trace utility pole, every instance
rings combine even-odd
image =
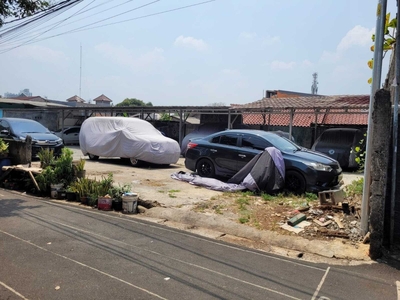
[[[80,43],[80,75],[79,90],[79,97],[81,97],[81,90],[82,74],[82,46]]]
[[[380,87],[381,83],[382,64],[383,56],[383,50],[384,32],[386,17],[387,0],[378,0],[376,16],[377,17],[376,22],[375,43],[374,48],[374,59],[372,77],[372,84],[370,98],[368,120],[367,138],[366,147],[366,153],[364,169],[364,176],[363,193],[361,209],[361,234],[364,235],[369,231],[369,203],[370,193],[371,175],[370,171],[371,167],[371,156],[373,136],[373,124],[372,117],[376,93]]]

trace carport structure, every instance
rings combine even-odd
[[[184,134],[183,130],[185,121],[192,115],[216,115],[225,116],[227,123],[227,129],[232,128],[232,124],[240,118],[244,124],[261,125],[281,125],[289,127],[289,135],[292,136],[293,127],[301,123],[309,126],[313,125],[316,133],[318,125],[340,119],[340,122],[332,122],[343,124],[362,124],[367,125],[369,102],[369,95],[342,96],[324,96],[281,98],[266,98],[247,104],[234,104],[230,106],[134,106],[121,107],[115,106],[108,107],[92,105],[74,107],[68,106],[52,106],[50,102],[46,107],[34,107],[34,102],[30,103],[29,111],[32,115],[39,114],[43,112],[57,114],[61,124],[61,128],[65,128],[64,121],[68,118],[75,118],[78,123],[92,116],[133,116],[153,122],[155,113],[179,116],[179,143],[181,144]],[[14,117],[22,114],[26,115],[26,108],[10,106],[3,108],[3,116]]]

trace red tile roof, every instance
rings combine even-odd
[[[67,99],[66,101],[71,102],[73,101],[78,102],[83,102],[81,103],[85,102],[82,98],[76,95],[74,96],[73,96]]]
[[[334,125],[368,125],[368,117],[369,95],[359,95],[349,96],[345,96],[329,96],[307,97],[285,98],[266,98],[247,104],[241,105],[235,104],[230,106],[233,109],[248,110],[249,113],[243,113],[243,123],[246,124],[280,126],[288,126],[290,123],[290,110],[294,109],[293,126],[302,127],[308,127],[316,122],[315,111],[320,111],[317,115],[317,124]],[[264,115],[259,112],[264,111]]]

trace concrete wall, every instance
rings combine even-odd
[[[52,131],[56,131],[58,129],[58,125],[59,117],[57,112],[35,111],[31,111],[27,108],[26,111],[16,111],[8,110],[4,111],[3,116],[4,117],[9,117],[20,118],[31,119],[36,121],[40,123]]]

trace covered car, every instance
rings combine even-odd
[[[137,118],[117,117],[90,117],[83,122],[79,136],[80,149],[84,155],[88,155],[90,159],[95,160],[101,157],[113,157],[128,158],[132,166],[137,166],[143,162],[166,165],[173,164],[177,162],[180,156],[180,148],[178,142],[170,138],[166,137],[149,122]]]

